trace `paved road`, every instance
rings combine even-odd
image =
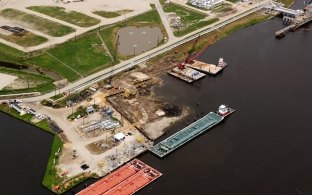
[[[166,15],[163,10],[162,6],[159,1],[160,0],[155,0],[155,5],[157,10],[159,14],[163,24],[166,30],[168,35],[168,39],[171,40],[175,40],[175,37],[168,21],[166,17]]]
[[[239,12],[234,15],[227,17],[220,21],[211,25],[205,27],[194,32],[179,38],[176,38],[174,41],[170,40],[165,44],[133,58],[129,60],[121,62],[121,63],[107,69],[98,72],[68,85],[60,90],[60,93],[71,91],[75,91],[81,89],[97,82],[115,74],[117,74],[131,68],[136,65],[147,60],[172,49],[180,45],[192,40],[196,38],[200,35],[206,34],[220,28],[223,26],[233,22],[239,19],[259,10],[263,8],[269,1],[267,0],[261,3],[254,5],[247,10]],[[23,101],[27,102],[40,101],[51,97],[55,95],[55,91],[39,96],[27,98],[24,98]]]

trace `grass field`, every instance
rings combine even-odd
[[[132,10],[121,10],[113,12],[101,10],[97,10],[99,11],[94,11],[93,13],[106,18],[114,18],[125,14],[134,11]]]
[[[51,150],[50,155],[46,169],[44,177],[42,183],[42,185],[46,187],[51,190],[52,190],[53,187],[58,184],[60,179],[57,174],[57,170],[55,165],[53,163],[54,159],[55,159],[57,163],[59,157],[57,153],[59,149],[61,150],[63,146],[63,142],[62,141],[58,135],[55,135],[53,141]]]
[[[111,54],[116,57],[123,60],[128,59],[130,58],[125,56],[120,55],[117,53],[115,44],[116,40],[116,36],[118,29],[128,26],[139,26],[137,27],[144,26],[152,26],[159,27],[161,30],[164,36],[167,36],[166,31],[163,26],[159,15],[157,11],[158,10],[153,9],[150,11],[145,13],[129,19],[126,21],[121,22],[107,28],[101,30],[100,32]]]
[[[21,57],[23,54],[24,53],[18,50],[1,43],[0,44],[0,53],[1,53],[0,57],[0,61],[4,61],[16,63],[21,63],[19,62],[21,58]]]
[[[10,9],[5,9],[0,12],[0,16],[10,19],[12,19],[26,23],[26,24],[35,29],[39,31],[55,37],[60,37],[70,33],[75,32],[75,29],[52,21],[42,18],[32,14],[29,14],[25,12],[14,9],[8,8]]]
[[[225,12],[233,10],[232,5],[228,3],[224,3],[222,4],[221,4],[217,6],[212,9],[212,12]]]
[[[204,19],[208,16],[207,15],[190,9],[173,3],[167,3],[169,4],[164,4],[163,8],[165,12],[174,12],[181,18],[181,22],[186,26],[174,31],[175,36],[182,36],[200,28],[218,21],[218,19],[214,19],[206,20]]]
[[[100,20],[97,19],[81,13],[74,11],[67,11],[65,8],[53,6],[30,6],[32,7],[27,7],[27,9],[41,13],[67,22],[81,27],[88,27],[93,26],[100,23]]]
[[[1,90],[0,91],[0,95],[12,93],[16,93],[37,92],[47,92],[52,90],[56,87],[53,83],[53,79],[49,77],[42,75],[27,72],[20,70],[12,69],[1,67],[0,68],[0,72],[3,73],[12,75],[17,76],[19,81],[25,83],[24,87],[19,88],[17,89],[13,89],[6,87]],[[29,89],[27,84],[27,83],[29,83]]]
[[[40,36],[37,35],[30,32],[28,32],[24,35],[22,36],[12,35],[14,34],[10,35],[6,36],[7,35],[0,34],[0,38],[4,39],[5,40],[16,44],[25,47],[29,47],[39,45],[43,43],[48,41],[48,39],[44,37]]]
[[[60,62],[62,62],[74,69],[78,72],[83,75],[88,75],[99,69],[107,68],[111,65],[109,56],[104,54],[104,50],[101,46],[101,42],[95,31],[94,31],[80,37],[75,40],[74,39],[66,42],[48,51],[50,55],[46,54],[27,60],[27,64],[32,64],[52,70],[56,71],[65,78],[66,78],[70,81],[74,81],[80,77],[79,75]],[[54,56],[55,58],[51,57]],[[57,58],[58,60],[54,59]]]

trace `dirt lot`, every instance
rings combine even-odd
[[[153,92],[153,87],[161,84],[162,82],[159,76],[168,70],[176,66],[177,61],[175,56],[181,56],[179,55],[173,55],[159,60],[156,66],[147,66],[144,68],[139,70],[140,72],[136,69],[130,71],[122,74],[114,78],[112,83],[115,89],[107,90],[107,94],[110,91],[118,90],[118,93],[113,93],[107,97],[107,101],[120,113],[151,140],[153,140],[165,133],[164,129],[168,127],[173,123],[187,115],[187,108],[183,108],[176,105],[169,104],[158,97]]]

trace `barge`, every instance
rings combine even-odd
[[[161,176],[162,174],[156,170],[137,159],[135,159],[130,162],[115,171],[104,177],[97,182],[91,185],[78,193],[76,195],[110,195],[114,194],[123,195],[129,195],[134,193],[141,189]]]
[[[205,74],[191,68],[187,67],[179,68],[181,67],[176,67],[168,71],[168,75],[169,74],[178,78],[189,83],[191,83],[202,78],[206,76]]]
[[[192,61],[192,63],[187,63],[185,64],[186,66],[202,72],[205,73],[212,75],[216,75],[217,74],[224,69],[227,65],[227,63],[222,59],[224,58],[219,58],[218,65],[210,64],[195,60]]]
[[[193,123],[174,134],[166,139],[157,144],[150,149],[150,151],[156,155],[161,158],[167,155],[178,148],[190,141],[201,134],[210,129],[221,122],[224,118],[235,112],[235,110],[227,106],[223,105],[220,105],[218,111],[216,112],[211,112],[206,115]]]

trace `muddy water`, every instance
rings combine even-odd
[[[126,56],[131,56],[140,54],[151,49],[155,47],[162,41],[163,37],[163,35],[159,27],[140,27],[130,26],[128,27],[120,28],[116,35],[119,36],[118,47],[118,52],[123,55]]]

